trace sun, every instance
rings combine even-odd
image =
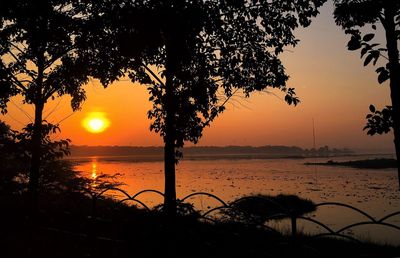
[[[109,127],[110,123],[105,114],[106,113],[100,112],[90,112],[82,122],[83,127],[89,132],[92,133],[99,133],[103,132]]]

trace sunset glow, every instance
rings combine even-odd
[[[204,146],[247,145],[293,145],[305,148],[313,148],[312,128],[314,119],[316,142],[317,146],[343,147],[366,150],[381,149],[388,153],[394,151],[392,134],[371,137],[362,130],[366,122],[365,117],[368,112],[368,105],[373,104],[377,107],[383,107],[390,102],[389,88],[387,84],[378,87],[376,67],[364,67],[358,53],[348,51],[346,47],[349,38],[334,22],[332,5],[327,4],[320,9],[321,13],[308,28],[295,30],[300,40],[298,47],[282,53],[282,60],[290,77],[288,85],[295,87],[301,102],[297,107],[289,106],[283,101],[280,92],[271,90],[273,94],[255,93],[247,100],[240,96],[227,103],[225,112],[219,116],[204,132],[198,144]],[[45,113],[50,115],[47,120],[55,124],[62,120],[60,138],[70,138],[75,145],[163,146],[163,141],[159,134],[149,130],[150,122],[147,113],[152,107],[147,89],[137,82],[133,83],[127,77],[113,83],[105,89],[98,80],[92,80],[84,87],[88,98],[83,104],[81,110],[64,120],[67,115],[72,113],[68,97],[63,97],[60,105],[56,100],[46,104]],[[28,104],[22,104],[21,96],[13,99],[6,115],[0,115],[3,120],[16,130],[22,129],[34,114]],[[91,123],[94,127],[89,126],[89,119],[95,119]],[[242,132],[252,132],[247,135]],[[13,102],[21,106],[16,107]],[[51,112],[56,108],[57,112]]]
[[[106,118],[104,113],[100,112],[92,112],[83,120],[82,124],[83,126],[88,132],[93,133],[99,133],[103,132],[109,127],[110,123],[108,119]]]
[[[201,0],[197,1],[163,0],[56,1],[0,0],[0,206],[3,211],[0,257],[96,257],[100,258],[149,257],[296,257],[336,258],[347,257],[400,257],[400,0]]]

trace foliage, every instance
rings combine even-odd
[[[367,134],[371,135],[387,133],[390,132],[390,131],[393,126],[393,118],[392,113],[393,111],[392,106],[387,106],[383,109],[381,111],[376,109],[373,105],[370,105],[369,110],[370,108],[371,113],[366,116],[367,120],[367,124],[364,128],[364,130],[368,130]]]
[[[0,137],[1,141],[0,148],[2,154],[0,158],[3,164],[0,168],[1,174],[3,178],[2,183],[3,187],[8,188],[9,193],[16,192],[8,186],[13,186],[20,192],[25,190],[28,177],[29,164],[32,154],[29,147],[31,142],[33,127],[31,123],[20,132],[11,130],[4,122],[0,122]],[[54,191],[58,188],[66,188],[65,183],[75,177],[75,173],[72,169],[71,165],[67,162],[59,160],[65,155],[69,154],[69,140],[61,140],[55,141],[51,139],[51,134],[56,133],[60,129],[56,126],[46,122],[42,125],[44,129],[42,137],[41,154],[42,165],[41,169],[42,173],[39,179],[42,189],[46,191]],[[70,188],[72,189],[75,183],[72,183]],[[77,183],[75,187],[79,187]]]
[[[235,201],[230,204],[231,208],[224,210],[225,220],[249,224],[261,225],[267,221],[272,220],[288,218],[292,215],[299,216],[315,211],[317,206],[310,200],[301,198],[294,195],[288,195],[280,194],[276,196],[262,195],[246,196]]]
[[[180,202],[178,200],[177,205],[177,209],[176,214],[179,216],[189,218],[197,219],[200,217],[200,213],[194,208],[193,204],[190,203]],[[165,205],[163,204],[161,204],[154,207],[153,210],[157,212],[164,212]]]
[[[367,115],[367,124],[364,128],[370,135],[387,133],[393,128],[394,140],[397,161],[400,162],[400,52],[398,46],[400,39],[400,1],[396,0],[334,0],[335,10],[334,14],[336,23],[344,28],[346,33],[351,35],[351,39],[348,44],[348,50],[354,50],[361,49],[361,58],[365,57],[364,66],[371,64],[376,65],[381,57],[386,60],[386,64],[376,69],[378,76],[378,82],[381,84],[389,79],[391,106],[387,106],[381,111],[376,111],[373,105],[370,106],[371,113]],[[371,25],[373,31],[377,30],[378,23],[383,28],[386,42],[386,46],[382,47],[377,43],[372,43],[375,33],[368,33],[362,36],[361,29],[368,24]],[[400,188],[400,166],[398,166],[398,182]]]
[[[89,74],[94,71],[90,66],[102,62],[109,62],[109,60],[98,55],[93,55],[92,51],[100,51],[91,47],[90,31],[98,32],[96,22],[89,14],[88,9],[92,3],[87,1],[63,0],[42,0],[38,1],[16,0],[7,2],[0,10],[0,109],[4,115],[7,111],[7,104],[13,96],[22,95],[24,103],[32,104],[35,108],[35,115],[33,123],[27,125],[22,132],[13,134],[14,146],[18,147],[17,153],[23,156],[25,164],[31,163],[28,168],[24,167],[23,176],[31,185],[33,196],[37,190],[38,186],[42,184],[42,190],[53,191],[57,189],[66,188],[72,189],[75,183],[77,188],[91,184],[76,178],[76,174],[68,164],[58,160],[69,153],[69,140],[52,140],[51,135],[60,131],[59,126],[49,123],[43,119],[43,108],[48,101],[60,96],[71,95],[71,106],[74,111],[78,109],[86,97],[82,86],[88,82]],[[97,186],[106,185],[107,177],[100,176],[97,180]],[[26,175],[29,168],[29,176]]]
[[[41,160],[46,161],[59,159],[65,156],[70,154],[69,145],[71,141],[69,139],[53,140],[52,135],[60,132],[60,126],[49,123],[45,120],[43,120],[42,125],[41,145],[40,149],[41,156]],[[29,146],[30,146],[34,131],[34,124],[30,123],[24,128],[23,128],[22,132],[17,135],[16,139],[17,139],[21,149],[25,150],[25,153],[29,159],[32,155]]]
[[[353,51],[361,49],[361,58],[365,58],[363,65],[366,66],[371,63],[375,66],[380,58],[385,57],[383,54],[388,51],[385,47],[381,47],[381,44],[377,43],[372,43],[371,40],[373,40],[376,34],[372,33],[369,33],[363,36],[362,36],[360,30],[349,29],[345,32],[351,35],[351,39],[348,43],[348,50]],[[376,69],[376,71],[378,74],[378,82],[381,84],[389,79],[389,68],[387,63],[385,66],[382,66]],[[371,26],[373,31],[376,31],[376,26],[375,24]]]
[[[0,121],[0,165],[0,194],[10,194],[23,191],[23,187],[16,181],[16,176],[27,169],[26,164],[25,155],[19,151],[19,147],[15,143],[17,136],[17,132],[10,129],[10,127],[2,121]]]
[[[55,141],[51,139],[52,134],[57,133],[60,129],[55,125],[45,122],[42,127],[44,128],[42,137],[41,154],[42,165],[40,171],[39,183],[42,194],[59,194],[63,193],[76,194],[85,194],[90,193],[90,195],[97,193],[107,188],[120,186],[122,184],[115,180],[119,175],[106,175],[102,174],[90,179],[78,174],[81,172],[73,170],[73,164],[69,161],[61,159],[65,156],[69,154],[69,139]],[[33,125],[29,124],[22,132],[13,131],[5,123],[0,121],[0,150],[2,154],[0,157],[1,164],[0,171],[1,180],[0,185],[0,192],[11,194],[21,193],[26,191],[28,179],[29,161],[32,155],[29,148],[33,129]]]
[[[334,14],[336,23],[344,28],[346,33],[350,35],[351,39],[348,43],[348,50],[352,51],[361,50],[361,58],[364,58],[364,66],[371,64],[376,65],[380,59],[386,60],[386,64],[377,68],[376,71],[379,84],[383,83],[390,79],[390,68],[394,67],[394,63],[398,63],[400,56],[391,61],[389,56],[387,47],[372,41],[375,37],[377,26],[381,26],[385,29],[386,33],[390,32],[388,22],[393,18],[395,23],[393,28],[397,41],[400,40],[400,2],[395,0],[365,0],[361,1],[349,0],[335,0],[335,9]],[[368,129],[368,134],[372,135],[376,134],[388,133],[393,125],[392,110],[392,106],[387,106],[381,111],[376,111],[372,104],[370,108],[371,113],[367,115],[367,124],[364,128],[364,130]],[[371,24],[371,32],[362,33],[361,28]],[[393,17],[389,17],[387,11],[389,8]],[[400,73],[397,66],[393,71]]]
[[[16,145],[15,147],[15,142],[18,136],[18,132],[14,130],[11,129],[9,125],[8,125],[4,122],[0,120],[0,146],[3,155],[0,155],[1,160],[2,159],[7,159],[11,157],[16,151],[15,152]],[[7,165],[7,162],[4,162],[5,165]]]
[[[72,97],[71,105],[74,110],[78,108],[80,104],[85,98],[85,93],[81,86],[88,81],[84,53],[78,50],[85,45],[85,39],[83,33],[85,19],[81,15],[81,9],[76,7],[76,1],[67,0],[35,1],[15,0],[8,3],[9,7],[2,14],[3,22],[0,28],[0,80],[2,84],[0,97],[2,112],[6,112],[6,105],[10,97],[20,94],[24,97],[24,102],[31,104],[39,102],[46,103],[48,99],[67,94]]]
[[[153,105],[147,116],[152,120],[151,129],[158,133],[165,139],[167,135],[167,116],[171,117],[175,134],[173,139],[175,147],[182,147],[185,141],[197,142],[202,135],[204,127],[208,126],[225,108],[225,102],[240,91],[247,97],[254,91],[260,91],[268,87],[277,88],[284,92],[286,102],[296,105],[299,101],[293,89],[285,85],[288,77],[278,55],[283,52],[285,46],[295,46],[298,42],[292,31],[299,26],[309,26],[312,17],[317,14],[317,8],[323,4],[323,0],[304,1],[292,0],[290,1],[172,1],[120,2],[113,4],[98,4],[107,21],[110,12],[114,12],[115,29],[106,21],[102,21],[107,27],[106,33],[112,31],[114,36],[107,38],[104,44],[113,49],[108,53],[113,53],[117,49],[122,56],[129,59],[128,70],[131,80],[147,85]],[[122,74],[118,63],[102,74],[97,74],[103,82]],[[167,100],[168,87],[172,88],[171,93],[173,101]],[[113,10],[108,12],[104,9]]]
[[[59,156],[65,154],[58,151],[52,153],[56,148],[61,149],[68,143],[64,141],[51,143],[45,138],[49,131],[57,130],[57,128],[43,121],[43,110],[46,103],[50,100],[65,95],[71,95],[71,106],[74,111],[80,108],[80,104],[86,99],[85,92],[81,87],[87,82],[90,68],[88,51],[85,50],[86,42],[85,31],[90,20],[85,14],[85,7],[89,3],[72,0],[42,0],[38,1],[16,0],[7,2],[6,7],[0,11],[1,20],[0,33],[0,112],[4,114],[7,112],[7,105],[11,98],[18,95],[22,96],[23,102],[34,106],[34,120],[32,125],[28,125],[25,133],[32,133],[25,138],[31,141],[25,148],[30,154],[29,188],[31,199],[32,212],[34,212],[37,201],[41,162],[47,158],[41,154],[43,146],[50,148],[43,152],[50,155]],[[57,146],[49,146],[53,143]]]
[[[2,168],[7,169],[11,177],[18,180],[21,183],[26,182],[28,177],[29,164],[32,154],[30,146],[33,132],[33,124],[28,124],[21,132],[15,131],[9,129],[7,134],[8,136],[7,142],[3,146],[4,153],[3,158],[7,160],[7,165]],[[63,140],[63,139],[55,141],[51,139],[51,136],[59,130],[58,126],[53,125],[44,121],[43,126],[44,130],[42,132],[42,142],[40,148],[41,158],[43,167],[40,169],[44,172],[45,171],[49,173],[49,178],[53,177],[52,173],[57,173],[56,168],[61,170],[62,166],[55,164],[63,157],[69,154],[69,139]],[[46,175],[41,175],[41,178],[46,178],[43,180],[47,180]],[[44,185],[41,189],[45,189],[48,187]],[[54,169],[50,167],[55,166]]]
[[[252,92],[264,90],[268,87],[278,89],[284,92],[286,102],[296,105],[299,101],[293,88],[286,85],[288,78],[279,57],[286,46],[295,46],[298,42],[292,31],[299,26],[308,26],[325,0],[294,0],[284,1],[276,0],[268,1],[248,0],[244,1],[210,0],[180,1],[176,0],[162,1],[155,0],[143,1],[99,1],[94,4],[91,13],[98,14],[99,31],[90,36],[93,48],[102,50],[89,52],[103,56],[106,49],[111,61],[122,56],[121,60],[107,66],[102,63],[94,69],[96,76],[104,83],[109,83],[126,71],[132,81],[147,85],[153,105],[147,116],[152,120],[150,128],[163,138],[165,145],[165,210],[176,214],[175,164],[182,155],[179,149],[187,140],[196,144],[201,137],[204,129],[223,111],[228,100],[240,91],[248,98]]]
[[[86,182],[84,191],[88,194],[93,197],[100,194],[107,189],[116,188],[123,185],[123,183],[118,181],[117,180],[117,179],[121,174],[118,173],[110,175],[108,174],[104,174],[100,173],[99,175],[92,176],[92,178],[91,178]]]

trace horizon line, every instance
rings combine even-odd
[[[314,147],[303,147],[296,145],[272,145],[269,144],[265,145],[192,145],[181,147],[184,148],[216,148],[237,147],[249,147],[253,148],[266,147],[290,147],[306,149],[311,149]],[[164,146],[162,145],[150,145],[146,146],[142,145],[77,145],[73,144],[69,146],[72,147],[122,147],[143,148],[164,148]],[[324,145],[319,147],[318,146],[318,150],[320,148],[327,147],[331,149],[359,149],[361,148],[341,147],[332,147],[328,145]]]

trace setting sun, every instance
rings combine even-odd
[[[99,133],[103,132],[109,127],[110,123],[108,119],[106,117],[104,113],[100,112],[91,112],[93,113],[89,113],[87,117],[83,120],[82,124],[83,126],[88,132],[93,133]]]

